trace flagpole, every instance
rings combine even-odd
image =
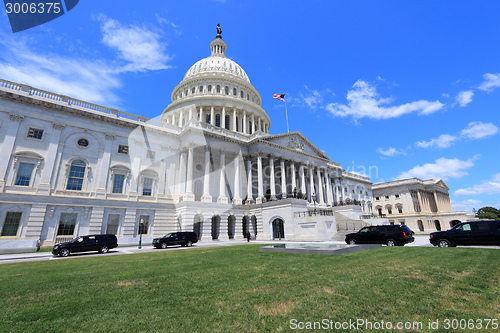
[[[287,126],[287,131],[289,134],[289,126],[288,119],[287,108],[286,99],[284,99],[285,105],[286,118]]]

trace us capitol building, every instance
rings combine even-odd
[[[227,46],[219,33],[210,44],[211,55],[190,67],[171,95],[171,102],[158,119],[150,119],[0,79],[0,251],[23,251],[68,240],[80,235],[106,233],[116,234],[121,245],[137,244],[140,236],[147,243],[154,237],[175,231],[195,231],[202,241],[241,239],[249,232],[253,238],[264,240],[280,239],[326,241],[345,230],[359,229],[362,225],[388,223],[406,224],[416,231],[437,230],[439,221],[444,227],[468,218],[464,212],[454,212],[449,204],[448,189],[442,181],[427,183],[417,179],[374,185],[364,176],[347,172],[300,133],[270,134],[271,120],[261,106],[261,97],[242,68],[225,56]],[[440,204],[430,204],[434,197]]]

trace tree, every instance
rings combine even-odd
[[[487,206],[479,209],[476,214],[476,217],[483,219],[496,219],[496,220],[500,219],[500,210],[493,207]]]

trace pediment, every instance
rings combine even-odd
[[[324,152],[319,149],[306,138],[299,132],[292,132],[283,134],[273,135],[263,138],[263,140],[271,143],[304,153],[322,158],[328,158]]]

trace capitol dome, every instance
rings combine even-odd
[[[262,101],[260,95],[250,82],[249,77],[239,64],[225,56],[227,46],[219,34],[210,44],[211,55],[198,61],[188,69],[183,79],[171,93],[171,104],[162,112],[161,122],[183,127],[194,118],[200,125],[214,127],[249,135],[259,131],[263,133],[269,133],[270,119],[261,106]]]

